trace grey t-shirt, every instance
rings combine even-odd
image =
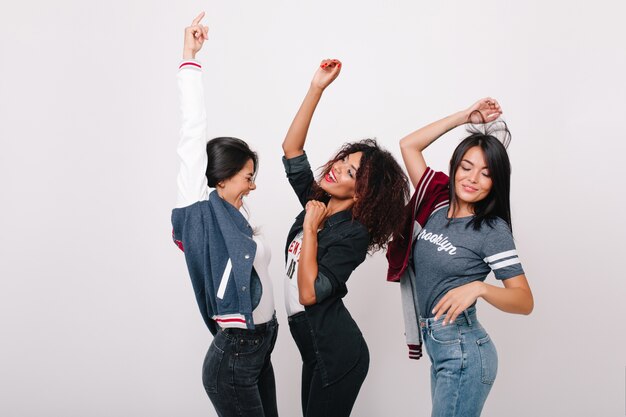
[[[455,218],[448,225],[447,212],[449,206],[445,206],[433,213],[419,233],[413,248],[413,258],[416,276],[416,290],[422,318],[432,317],[432,311],[439,299],[452,289],[474,281],[484,281],[489,272],[493,270],[495,277],[501,281],[524,273],[514,243],[512,234],[504,220],[498,218],[493,222],[492,227],[484,223],[479,231],[474,230],[472,226],[466,227],[473,217]]]

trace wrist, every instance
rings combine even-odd
[[[184,49],[183,52],[183,59],[195,59],[196,55],[196,51],[189,49]]]
[[[309,87],[308,95],[309,94],[314,95],[321,96],[325,88],[320,87],[322,86],[317,85],[312,82]]]
[[[481,281],[476,281],[478,287],[477,289],[478,293],[478,297],[482,298],[486,295],[488,288],[487,289],[487,284]]]
[[[303,232],[305,236],[314,237],[316,238],[317,236],[317,227],[316,227],[305,225],[303,228]]]
[[[461,110],[451,115],[455,128],[456,127],[463,125],[469,122],[469,118],[470,114],[469,110]]]

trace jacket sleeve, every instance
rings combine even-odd
[[[393,282],[399,282],[408,265],[413,241],[433,211],[444,206],[449,203],[449,179],[446,174],[427,168],[418,183],[410,202],[406,205],[402,221],[403,225],[401,234],[395,235],[389,245],[386,255],[388,262],[387,280]]]
[[[179,208],[188,206],[198,201],[207,200],[208,192],[206,175],[207,159],[206,151],[207,137],[207,122],[202,79],[202,71],[200,62],[193,60],[186,60],[180,64],[177,76],[178,83],[180,107],[182,116],[182,125],[180,131],[180,139],[177,150],[180,160],[180,167],[177,178],[178,192],[176,207]]]
[[[347,292],[346,283],[352,273],[365,259],[369,242],[369,235],[365,227],[360,226],[332,244],[328,249],[322,258],[318,260],[318,276],[314,284],[316,296],[316,302],[318,303],[338,292]]]
[[[305,206],[310,197],[314,181],[314,177],[306,153],[305,153],[296,157],[288,159],[283,156],[283,163],[288,180],[303,208]]]

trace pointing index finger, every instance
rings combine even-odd
[[[205,12],[203,11],[193,20],[192,25],[196,25],[199,24],[199,23],[204,16],[205,14]]]

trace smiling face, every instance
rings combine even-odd
[[[255,179],[254,164],[252,159],[249,159],[241,170],[231,177],[218,183],[217,191],[220,197],[238,209],[242,208],[243,202],[243,198],[256,188]]]
[[[488,196],[492,188],[493,183],[488,169],[483,151],[479,146],[473,146],[466,151],[455,173],[455,193],[458,198],[459,204],[459,210],[458,215],[467,215],[473,213],[472,205],[482,200]]]
[[[359,168],[363,152],[358,152],[349,154],[344,158],[333,163],[328,171],[323,177],[320,183],[321,188],[332,197],[337,199],[344,200],[354,199],[355,195],[356,181],[356,175]]]

